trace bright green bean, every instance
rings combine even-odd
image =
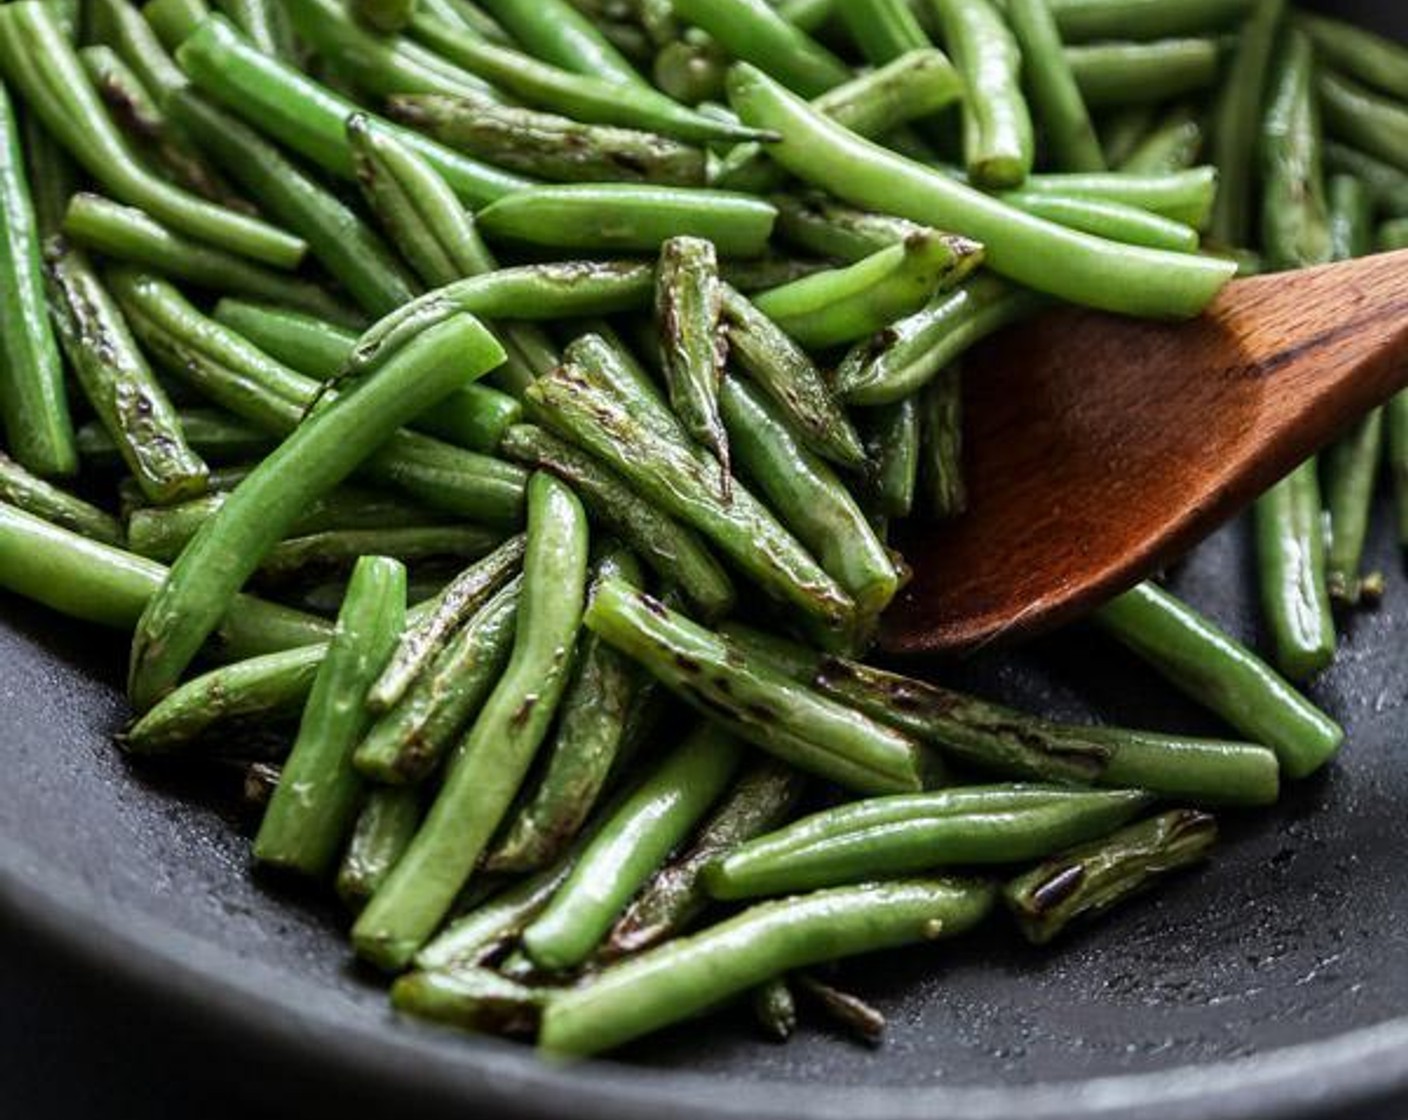
[[[1022,72],[1033,94],[1034,107],[1057,168],[1075,172],[1096,172],[1106,170],[1105,158],[1093,126],[1083,92],[1063,46],[1049,0],[1008,0],[1007,15],[1022,55]]]
[[[764,68],[786,86],[804,97],[815,97],[847,81],[851,76],[848,67],[804,32],[781,17],[763,0],[674,0],[673,8],[680,18],[706,31],[732,55]]]
[[[1049,193],[1018,190],[1001,194],[1003,201],[1031,215],[1074,229],[1122,243],[1185,253],[1197,252],[1200,240],[1198,233],[1192,226],[1122,203],[1075,196],[1065,197]]]
[[[515,41],[535,57],[577,73],[610,80],[640,88],[650,87],[630,63],[602,34],[595,24],[563,0],[481,0],[491,15]]]

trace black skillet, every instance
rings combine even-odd
[[[1390,579],[1385,608],[1352,621],[1339,660],[1314,693],[1349,728],[1349,746],[1328,774],[1293,789],[1274,812],[1230,822],[1228,841],[1212,865],[1046,950],[1031,951],[997,923],[969,942],[853,963],[841,970],[846,984],[882,1006],[891,1024],[885,1047],[872,1052],[812,1028],[783,1048],[761,1041],[743,1016],[696,1021],[606,1061],[561,1068],[540,1064],[526,1048],[442,1032],[392,1019],[381,988],[351,968],[333,910],[250,879],[247,846],[220,780],[126,764],[107,739],[126,715],[117,684],[124,644],[0,596],[0,1000],[0,1101],[51,1116],[79,1101],[129,1117],[188,1111],[224,1115],[254,1105],[265,1115],[568,1117],[578,1120],[781,1118],[1036,1120],[1049,1117],[1215,1120],[1250,1117],[1389,1117],[1408,1110],[1408,583],[1383,509],[1370,548]],[[1102,638],[1075,631],[1018,651],[986,656],[946,672],[952,682],[1055,715],[1215,733],[1220,729]],[[1257,637],[1246,532],[1237,525],[1204,544],[1175,577],[1175,589],[1246,637]],[[1408,39],[1408,9],[1394,0],[1322,5]]]

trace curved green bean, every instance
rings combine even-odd
[[[733,56],[764,68],[786,86],[804,97],[814,97],[844,83],[851,77],[849,69],[829,51],[796,26],[789,23],[763,0],[674,0],[673,7],[679,18],[702,29],[717,41]]]
[[[570,71],[648,89],[648,85],[627,59],[605,37],[593,22],[564,0],[481,0],[491,15],[515,41],[536,57]]]
[[[124,532],[121,524],[107,512],[38,478],[0,451],[0,500],[70,531],[104,544],[120,547],[124,545]]]

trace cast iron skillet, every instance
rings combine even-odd
[[[1293,788],[1274,812],[1228,821],[1228,842],[1211,866],[1043,951],[1032,951],[996,921],[976,940],[847,964],[844,982],[881,1005],[892,1023],[884,1048],[869,1051],[812,1028],[783,1048],[764,1043],[741,1015],[694,1022],[605,1061],[561,1067],[540,1064],[527,1049],[393,1020],[379,985],[350,967],[334,909],[249,876],[247,846],[221,784],[182,767],[128,766],[107,740],[125,716],[118,680],[125,644],[0,596],[0,707],[5,725],[0,793],[0,931],[35,937],[138,1009],[173,1018],[241,1068],[245,1089],[289,1105],[353,1108],[358,1116],[395,1112],[615,1120],[783,1118],[1035,1120],[1059,1116],[1185,1118],[1380,1116],[1408,1101],[1408,792],[1408,673],[1402,655],[1408,630],[1408,588],[1383,509],[1370,550],[1390,577],[1386,608],[1353,620],[1340,659],[1314,692],[1351,732],[1343,757],[1325,776]],[[947,670],[945,680],[1051,714],[1215,733],[1220,729],[1106,641],[1079,631]],[[1256,635],[1248,540],[1236,526],[1205,543],[1175,577],[1174,588],[1248,638]],[[1408,39],[1407,12],[1383,2],[1377,23]],[[1375,4],[1332,6],[1365,19]]]

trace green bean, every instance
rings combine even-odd
[[[291,753],[254,842],[255,860],[315,877],[329,871],[356,817],[362,781],[351,765],[351,752],[370,720],[362,703],[366,692],[392,650],[405,619],[405,569],[397,560],[366,554],[356,564],[338,620],[338,624],[316,676]]]
[[[243,483],[177,561],[164,587],[148,606],[135,634],[128,689],[138,710],[145,710],[175,683],[238,589],[307,503],[343,481],[405,421],[502,360],[502,350],[472,317],[464,316],[430,329],[390,360],[379,374],[312,413]]]
[[[791,986],[784,977],[775,977],[760,984],[753,991],[752,1004],[754,1015],[763,1031],[775,1041],[784,1042],[789,1040],[797,1025],[797,1009]]]
[[[1386,407],[1386,444],[1389,466],[1394,489],[1397,530],[1400,543],[1408,548],[1408,393],[1399,392]]]
[[[1135,103],[1110,110],[1100,120],[1098,127],[1103,156],[1107,167],[1117,168],[1152,131],[1155,121],[1155,106]]]
[[[1278,791],[1276,759],[1268,750],[1246,744],[1164,735],[1116,728],[1055,723],[924,682],[849,661],[826,657],[800,646],[731,624],[724,631],[730,640],[775,671],[880,720],[984,773],[1025,780],[1144,789],[1205,804],[1274,804]]]
[[[824,29],[838,13],[838,7],[835,0],[780,0],[776,6],[779,15],[788,22],[809,34],[813,34]]]
[[[1329,262],[1332,255],[1325,185],[1321,162],[1319,114],[1314,94],[1315,71],[1311,43],[1304,33],[1293,28],[1286,35],[1271,78],[1266,116],[1262,126],[1261,149],[1263,190],[1261,244],[1269,267],[1275,271]]]
[[[139,755],[172,754],[217,732],[223,735],[244,726],[264,727],[300,715],[327,651],[326,641],[320,643],[237,661],[209,671],[181,685],[128,728],[119,739],[125,751]]]
[[[622,476],[648,500],[658,504],[665,513],[700,531],[768,594],[827,628],[845,630],[854,615],[854,603],[782,526],[742,485],[735,485],[725,498],[716,461],[691,445],[685,432],[662,406],[642,416],[637,401],[626,401],[579,367],[565,365],[529,389],[529,400],[543,412],[543,419]]]
[[[414,298],[414,285],[384,241],[335,195],[307,175],[250,127],[192,92],[182,90],[168,98],[168,112],[192,134],[205,139],[211,156],[272,214],[296,230],[308,241],[311,251],[346,288],[363,309],[374,315],[384,314]],[[317,311],[305,303],[302,309]]]
[[[1009,0],[1007,14],[1022,55],[1022,71],[1032,92],[1035,112],[1043,127],[1055,164],[1062,169],[1075,172],[1096,172],[1105,170],[1106,164],[1082,91],[1062,43],[1049,0]]]
[[[1382,584],[1382,576],[1361,574],[1361,563],[1384,441],[1384,414],[1376,409],[1356,424],[1351,431],[1322,455],[1326,509],[1330,524],[1330,536],[1326,560],[1327,587],[1332,600],[1356,606]]]
[[[42,124],[33,113],[23,113],[19,119],[25,173],[40,239],[46,239],[58,233],[62,217],[74,188],[76,170],[67,152],[54,142]]]
[[[1343,731],[1257,656],[1218,627],[1154,584],[1144,583],[1097,610],[1094,620],[1181,690],[1253,740],[1274,749],[1287,776],[1300,779],[1315,771],[1333,756],[1343,742]]]
[[[930,116],[959,100],[963,94],[963,80],[945,55],[936,49],[908,52],[890,63],[849,81],[812,101],[812,108],[860,135],[875,138],[891,132],[906,121]],[[787,179],[786,171],[771,160],[764,144],[740,144],[723,161],[713,179],[716,186],[759,193],[778,189]]]
[[[178,61],[197,87],[228,107],[252,125],[334,175],[351,178],[352,168],[344,121],[357,107],[351,102],[276,59],[261,54],[219,16],[210,18],[178,49]],[[524,180],[482,164],[404,129],[398,133],[433,165],[466,204],[481,205],[525,185]]]
[[[804,782],[796,772],[774,760],[763,760],[743,773],[704,825],[686,852],[678,859],[662,868],[638,895],[612,929],[602,953],[612,960],[653,948],[680,933],[705,909],[708,899],[702,880],[704,868],[741,844],[782,824],[797,804]]]
[[[941,24],[945,42],[967,84],[968,92],[963,103],[964,160],[974,184],[989,188],[1018,187],[1033,168],[1034,142],[1031,116],[1021,90],[1021,51],[996,9],[986,0],[932,0],[932,6]]]
[[[1029,317],[1045,303],[1037,294],[981,273],[957,290],[937,296],[925,309],[890,326],[852,348],[839,367],[834,378],[835,389],[849,402],[864,405],[891,404],[911,396],[926,385],[970,347],[1002,327]]]
[[[1010,881],[1003,890],[1003,897],[1029,942],[1046,944],[1075,919],[1097,915],[1151,885],[1155,879],[1202,860],[1217,838],[1217,823],[1209,814],[1188,810],[1174,810],[1127,827],[1106,838],[1065,853]]]
[[[518,425],[507,430],[500,449],[507,458],[553,473],[571,486],[585,504],[594,519],[629,546],[664,580],[669,580],[682,591],[696,611],[706,620],[722,617],[732,609],[735,595],[730,579],[693,531],[686,528],[633,490],[619,475],[573,446],[534,426]]]
[[[1377,251],[1386,252],[1408,248],[1408,222],[1401,218],[1383,222],[1376,233],[1375,242]]]
[[[762,0],[675,0],[673,7],[679,18],[701,28],[716,40],[733,56],[763,67],[789,88],[806,97],[814,97],[846,82],[851,76],[848,67],[804,32],[781,17]]]
[[[205,493],[208,481],[208,468],[188,445],[176,411],[147,364],[118,308],[82,256],[58,240],[51,242],[44,262],[52,317],[65,352],[87,398],[147,499],[168,504]]]
[[[724,791],[737,767],[743,747],[726,733],[704,722],[643,779],[586,847],[570,875],[551,902],[523,933],[524,947],[536,964],[555,971],[580,966],[596,948],[626,905]]]
[[[1133,100],[1158,103],[1207,89],[1216,82],[1220,70],[1221,48],[1218,39],[1208,38],[1167,39],[1146,43],[1104,43],[1066,47],[1064,55],[1082,99],[1092,108],[1124,105]]]
[[[771,232],[776,213],[767,202],[737,193],[630,184],[573,184],[525,189],[498,201],[479,212],[479,224],[488,237],[556,248],[655,251],[672,236],[691,236],[711,240],[722,255],[748,257],[762,254]]]
[[[853,209],[814,191],[799,195],[773,195],[770,200],[778,211],[777,231],[785,239],[808,251],[854,263],[890,246],[901,243],[908,237],[926,228],[904,219]]]
[[[417,0],[352,0],[351,8],[354,14],[365,24],[375,30],[385,34],[391,34],[401,31],[409,24],[417,6]]]
[[[138,265],[197,286],[247,294],[324,317],[345,319],[347,314],[339,302],[320,287],[208,245],[182,237],[137,209],[82,191],[71,198],[61,229],[73,242],[111,258]]]
[[[417,968],[430,971],[452,971],[481,965],[520,936],[523,930],[542,910],[557,892],[575,864],[578,853],[576,847],[550,867],[516,882],[452,921],[415,956],[414,963]]]
[[[490,13],[512,38],[537,58],[567,70],[632,86],[648,88],[647,84],[626,58],[607,40],[592,22],[563,0],[481,0]]]
[[[1258,500],[1255,509],[1256,539],[1263,612],[1273,640],[1276,665],[1293,681],[1305,681],[1330,664],[1337,645],[1326,580],[1325,536],[1319,483],[1315,462],[1307,462]]]
[[[143,168],[105,112],[79,60],[45,4],[28,0],[0,7],[0,66],[57,141],[116,198],[144,209],[176,230],[231,251],[284,268],[298,263],[306,247],[301,240],[267,224],[202,200],[162,181]]]
[[[866,443],[868,455],[867,490],[881,517],[905,518],[912,512],[917,487],[921,454],[921,422],[916,397],[909,397],[894,404],[867,411],[869,422],[866,428]]]
[[[371,787],[356,824],[336,878],[336,889],[339,896],[351,909],[359,910],[372,898],[390,876],[413,841],[423,816],[420,793],[415,788]]]
[[[143,85],[160,103],[169,92],[186,84],[186,79],[137,7],[123,0],[91,0],[87,5],[90,35],[97,41],[111,46],[137,76]]]
[[[1002,193],[1003,201],[1031,215],[1074,229],[1122,243],[1185,253],[1196,252],[1199,246],[1198,231],[1191,226],[1126,204],[1077,196],[1065,197],[1050,193],[1019,191]]]
[[[1208,220],[1218,188],[1218,171],[1212,167],[1204,166],[1176,172],[1140,175],[1123,172],[1103,174],[1038,174],[1029,177],[1022,189],[1025,194],[1047,194],[1067,198],[1083,198],[1120,204],[1150,211],[1157,215],[1201,229]]]
[[[722,278],[739,292],[746,295],[762,292],[825,270],[830,266],[830,262],[824,260],[804,259],[768,254],[756,259],[743,261],[722,261],[720,269]]]
[[[586,984],[560,993],[546,1005],[539,1037],[539,1048],[552,1054],[583,1055],[602,1051],[694,1014],[790,970],[846,956],[959,934],[979,923],[992,907],[993,891],[985,885],[963,880],[927,880],[852,887],[759,905],[691,937],[675,941],[607,970]]]
[[[207,199],[237,211],[253,214],[253,208],[230,189],[170,123],[138,76],[113,49],[105,45],[93,45],[80,50],[79,55],[98,95],[110,109],[116,122],[142,154],[150,157],[162,171],[179,185]]]
[[[866,60],[879,67],[910,51],[928,48],[932,45],[907,0],[854,0],[840,6],[838,13],[845,28]]]
[[[556,733],[551,744],[541,778],[483,864],[488,871],[517,872],[536,870],[556,860],[572,842],[596,803],[625,744],[632,708],[642,696],[647,678],[627,660],[593,634],[582,637],[576,669],[562,701]],[[608,552],[597,565],[593,583],[615,576],[639,587],[644,579],[638,563],[628,551],[618,549]]]
[[[1108,39],[1129,39],[1146,40],[1219,31],[1235,24],[1249,12],[1256,0],[1093,0],[1049,0],[1064,41],[1072,42]]]
[[[1196,256],[1119,245],[1028,217],[939,173],[894,155],[831,124],[758,71],[742,64],[730,75],[731,100],[744,119],[778,129],[783,138],[769,149],[773,158],[803,178],[853,204],[887,211],[938,228],[958,228],[985,244],[988,264],[1002,275],[1062,298],[1112,311],[1153,316],[1185,317],[1199,312],[1232,274],[1235,265]]]
[[[408,563],[420,561],[470,560],[483,556],[504,539],[502,532],[478,526],[452,525],[410,525],[393,527],[328,529],[305,535],[287,537],[271,548],[257,569],[256,576],[261,586],[272,587],[286,583],[323,578],[346,571],[363,555],[378,555]]]
[[[1121,172],[1133,174],[1154,174],[1185,170],[1195,164],[1202,150],[1205,138],[1205,131],[1199,114],[1189,106],[1184,105],[1172,109],[1151,132],[1117,164]]]
[[[163,367],[231,411],[276,434],[285,435],[296,429],[321,392],[323,401],[334,399],[335,390],[320,389],[319,383],[282,366],[235,334],[200,314],[173,289],[155,278],[119,272],[109,275],[109,283],[139,340]],[[512,525],[521,520],[524,473],[509,464],[454,447],[414,431],[400,431],[378,449],[364,469],[369,476],[401,490],[431,508],[463,518]],[[460,390],[435,410],[444,421],[479,406]]]
[[[654,268],[649,264],[626,261],[570,261],[498,270],[466,279],[430,292],[374,324],[361,336],[344,367],[342,377],[364,376],[394,351],[402,339],[463,309],[490,318],[508,317],[550,321],[635,310],[649,305],[654,285]],[[541,376],[557,364],[556,354],[536,372]]]
[[[726,377],[722,389],[723,416],[742,472],[781,514],[786,525],[819,559],[823,568],[849,593],[863,613],[874,617],[883,611],[899,588],[899,576],[887,550],[874,533],[842,482],[822,460],[807,450],[793,434],[779,410],[755,388],[733,377]]]
[[[142,7],[143,15],[165,48],[173,51],[211,15],[207,0],[148,0]]]
[[[1212,159],[1218,170],[1219,186],[1208,232],[1217,242],[1234,248],[1246,245],[1252,232],[1252,194],[1256,171],[1257,141],[1264,114],[1263,101],[1268,87],[1274,52],[1286,6],[1286,0],[1256,0],[1243,27],[1214,106],[1211,129]]]
[[[486,968],[458,968],[452,972],[418,971],[399,976],[390,989],[392,1005],[400,1012],[479,1033],[531,1036],[537,1029],[545,1003],[550,997],[549,990],[525,985]]]
[[[38,478],[4,454],[0,452],[0,500],[70,531],[104,544],[120,547],[124,544],[124,532],[118,521],[105,511]]]
[[[617,580],[601,586],[585,618],[589,628],[642,665],[665,686],[740,737],[797,766],[862,792],[886,792],[919,788],[918,747],[906,737],[747,660],[721,638]]]
[[[1334,136],[1403,171],[1408,170],[1408,106],[1373,92],[1351,80],[1329,71],[1322,71],[1318,76],[1317,87],[1327,130]]]
[[[201,458],[209,463],[241,462],[261,457],[270,450],[273,442],[266,432],[227,413],[211,409],[182,409],[177,411],[176,420],[186,444]],[[82,459],[97,466],[111,466],[123,463],[122,449],[100,422],[91,421],[79,427],[75,434],[77,446]]]
[[[722,99],[729,57],[711,37],[700,34],[674,39],[663,44],[656,54],[651,67],[652,80],[661,91],[686,105],[698,106],[703,102]]]
[[[1320,14],[1302,13],[1297,16],[1297,25],[1303,28],[1313,41],[1317,56],[1330,66],[1401,100],[1408,100],[1408,48],[1373,32]]]
[[[872,798],[821,811],[745,844],[706,869],[705,882],[713,898],[738,899],[882,879],[891,879],[948,866],[1017,863],[1043,858],[1070,846],[1108,834],[1152,803],[1153,796],[1137,791],[1078,791],[1056,786],[1011,784]]]
[[[510,663],[462,743],[432,807],[410,848],[360,917],[351,934],[360,956],[388,970],[404,967],[438,927],[509,808],[552,719],[566,683],[585,595],[588,532],[584,513],[572,493],[550,476],[539,472],[530,481],[528,539],[521,608]]]
[[[928,514],[936,520],[952,518],[964,513],[967,507],[967,487],[963,462],[964,453],[961,368],[951,364],[926,384],[919,394],[919,407],[921,434],[921,457],[920,478]]]
[[[76,534],[5,503],[0,503],[0,586],[68,616],[118,630],[131,630],[169,573],[164,566]],[[323,620],[249,596],[239,596],[214,633],[215,652],[230,660],[326,641],[330,627]]]
[[[297,61],[297,46],[287,10],[278,0],[215,0],[216,4],[255,44],[262,52],[290,61]],[[415,0],[359,0],[364,6],[368,3],[393,4],[397,3],[414,4]]]
[[[397,95],[387,100],[389,117],[454,149],[482,158],[506,169],[554,181],[646,182],[679,186],[704,186],[706,175],[704,151],[653,133],[602,125],[583,124],[565,117],[504,105],[485,96]]]
[[[413,26],[415,36],[436,51],[528,105],[588,123],[612,125],[654,132],[688,142],[701,142],[761,139],[763,134],[734,122],[711,118],[646,89],[636,89],[607,79],[577,74],[539,62],[529,56],[474,37],[435,20],[418,15]]]
[[[659,350],[672,407],[686,430],[719,461],[726,483],[730,473],[729,442],[719,412],[719,391],[728,352],[728,337],[721,323],[723,298],[719,280],[717,255],[712,242],[690,237],[672,237],[663,244],[657,272],[656,317],[661,336]]]
[[[78,461],[59,352],[45,309],[38,226],[26,176],[14,109],[7,91],[0,85],[0,222],[5,230],[0,242],[0,313],[6,326],[0,337],[0,413],[9,450],[28,469],[42,475],[70,475],[76,473]]]
[[[804,348],[818,350],[867,338],[895,320],[917,312],[937,293],[949,290],[975,271],[984,255],[980,244],[959,236],[921,230],[847,268],[817,274],[756,296],[753,305]]]
[[[472,0],[422,0],[423,10],[428,14],[449,22],[452,26],[465,29],[490,42],[502,45],[511,45],[512,41],[507,32]]]
[[[521,581],[516,577],[500,589],[454,633],[397,702],[384,712],[357,748],[354,758],[358,771],[384,784],[414,784],[433,772],[454,741],[485,703],[508,659],[516,628],[516,617],[521,597]]]
[[[511,578],[521,565],[526,540],[520,535],[505,542],[491,553],[459,574],[438,598],[436,608],[406,630],[384,670],[368,692],[367,705],[373,712],[384,713],[396,706],[446,646],[455,632],[461,630]]]
[[[724,312],[734,359],[784,412],[808,448],[820,456],[844,466],[858,466],[864,462],[864,449],[857,434],[821,372],[803,350],[775,323],[752,302],[734,288],[724,288]]]

